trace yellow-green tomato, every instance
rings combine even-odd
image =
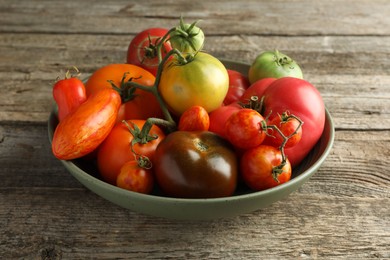
[[[199,52],[192,60],[184,65],[180,65],[176,57],[169,60],[164,66],[159,85],[159,91],[163,99],[166,103],[169,109],[176,115],[180,115],[192,106],[202,106],[207,112],[211,112],[221,106],[228,91],[229,85],[229,79],[227,70],[223,64],[216,58],[207,53]]]

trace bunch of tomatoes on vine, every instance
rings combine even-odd
[[[109,64],[98,69],[84,82],[79,79],[77,70],[69,71],[63,79],[57,80],[53,88],[53,95],[58,107],[58,122],[52,141],[52,152],[59,160],[70,160],[81,158],[95,163],[102,180],[118,187],[137,192],[151,194],[157,189],[167,196],[182,198],[208,198],[233,196],[239,183],[257,191],[274,187],[290,180],[293,168],[301,162],[320,138],[324,127],[325,117],[324,103],[318,90],[303,78],[302,71],[296,62],[289,57],[277,51],[264,51],[255,58],[247,74],[226,67],[220,60],[203,50],[205,35],[197,23],[185,23],[181,17],[179,25],[170,29],[160,28],[149,28],[137,34],[130,43],[127,53],[127,63]]]

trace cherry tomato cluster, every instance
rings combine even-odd
[[[102,180],[122,188],[137,192],[150,194],[157,190],[167,196],[185,198],[209,198],[230,196],[234,194],[240,181],[253,190],[262,190],[270,188],[290,180],[293,167],[298,165],[311,150],[322,134],[325,120],[325,108],[320,94],[316,88],[303,78],[302,72],[297,63],[287,56],[277,51],[265,51],[255,58],[247,75],[225,67],[217,58],[203,51],[205,35],[196,22],[188,24],[181,18],[178,26],[169,29],[152,27],[137,34],[130,43],[127,52],[127,64],[109,64],[94,71],[85,84],[74,75],[67,74],[64,79],[57,81],[53,88],[53,95],[58,107],[58,122],[52,141],[52,152],[58,159],[69,160],[80,158],[95,163]]]

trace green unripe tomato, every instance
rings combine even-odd
[[[169,40],[171,44],[172,48],[178,49],[181,53],[192,54],[199,52],[203,47],[204,42],[205,38],[203,31],[197,26],[195,22],[191,24],[184,23],[182,19],[180,22],[180,26],[176,27],[176,29],[170,33],[170,38]]]
[[[249,75],[248,75],[250,83],[252,84],[257,81],[264,78],[272,78],[293,77],[303,79],[303,75],[300,67],[296,62],[286,55],[277,51],[266,51],[258,55],[252,64],[249,70]]]

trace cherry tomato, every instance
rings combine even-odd
[[[125,72],[126,73],[125,82],[132,78],[132,81],[146,86],[151,86],[154,84],[155,78],[151,73],[138,66],[130,64],[110,64],[96,70],[91,76],[86,83],[86,88],[87,96],[89,96],[93,93],[105,88],[113,88],[109,81],[111,81],[116,86],[120,87]],[[117,122],[130,119],[146,119],[150,117],[162,117],[162,112],[159,104],[156,98],[152,93],[137,89],[134,94],[132,100],[123,103],[118,113]]]
[[[299,66],[296,62],[286,55],[277,51],[266,51],[258,55],[250,67],[249,72],[249,80],[251,84],[261,79],[266,78],[273,78],[290,77],[303,78],[302,72]]]
[[[65,78],[57,81],[54,86],[52,91],[53,93],[53,97],[57,103],[58,109],[58,118],[61,122],[66,116],[72,112],[77,108],[83,103],[85,102],[87,98],[84,83],[80,79],[75,76],[72,76],[70,71],[67,71]],[[77,68],[76,70],[77,74],[78,72]]]
[[[186,110],[193,106],[198,105],[206,109],[208,113],[220,107],[227,93],[229,86],[228,74],[226,68],[219,60],[207,53],[200,52],[195,55],[193,60],[183,65],[179,65],[179,60],[175,56],[164,64],[164,71],[161,76],[159,90],[163,98],[171,111],[176,115],[180,115]]]
[[[207,198],[231,196],[235,190],[237,182],[237,172],[238,164],[236,155],[231,146],[226,140],[211,132],[205,131],[192,132],[184,131],[177,131],[168,135],[158,146],[155,155],[154,171],[157,182],[165,194],[172,197],[189,198]]]
[[[228,92],[225,98],[223,103],[226,105],[239,101],[240,97],[241,97],[249,86],[249,81],[247,77],[246,77],[241,73],[237,71],[228,69],[227,71],[229,76],[229,87]]]
[[[54,134],[52,142],[52,149],[53,153],[58,159],[67,160],[79,158],[88,154],[96,149],[100,145],[110,132],[115,123],[118,111],[121,101],[119,94],[114,89],[104,89],[91,96],[72,113],[61,121],[56,128]]]
[[[209,114],[207,112],[203,107],[199,106],[193,106],[185,111],[181,116],[179,121],[178,128],[181,131],[207,131],[209,128],[210,122],[209,118]]]
[[[102,179],[111,184],[115,184],[121,167],[128,161],[136,161],[141,156],[148,157],[153,166],[154,153],[157,146],[165,136],[162,130],[158,126],[153,125],[149,133],[150,136],[157,136],[158,138],[145,144],[137,143],[133,145],[132,144],[134,137],[133,133],[129,130],[141,129],[145,123],[145,120],[127,120],[127,124],[122,122],[117,123],[104,141],[99,147],[97,155],[97,166]]]
[[[251,189],[259,191],[274,187],[290,180],[292,171],[291,166],[287,158],[286,163],[282,168],[277,167],[280,166],[282,161],[282,155],[279,149],[272,146],[262,145],[245,151],[241,158],[240,163],[240,170],[243,180]]]
[[[226,138],[225,127],[226,122],[231,115],[236,112],[243,108],[237,103],[230,103],[232,104],[226,106],[222,106],[213,111],[209,114],[209,118],[210,122],[209,131],[213,132],[219,135],[224,138]]]
[[[284,136],[288,138],[287,142],[286,142],[284,147],[287,148],[292,147],[299,143],[301,139],[302,135],[302,129],[301,122],[295,117],[286,113],[282,113],[284,114],[276,116],[268,122],[268,126],[276,126]],[[267,132],[268,133],[265,140],[264,139],[264,144],[268,144],[275,147],[279,147],[283,144],[284,139],[277,129],[269,128]]]
[[[164,28],[149,28],[139,33],[133,38],[128,47],[127,56],[127,63],[136,65],[141,67],[149,71],[155,76],[157,73],[159,62],[157,51],[156,42],[160,41],[168,32],[168,30]],[[163,58],[172,48],[169,41],[165,41],[161,48],[161,58]]]
[[[265,121],[261,114],[256,111],[252,109],[242,109],[237,112],[231,115],[226,122],[225,127],[225,131],[227,139],[236,147],[242,149],[247,149],[255,147],[259,145],[264,141],[266,134],[266,129],[263,128],[266,126]]]
[[[121,188],[132,191],[147,194],[151,194],[154,184],[154,179],[153,174],[151,169],[147,169],[139,166],[137,161],[133,160],[125,163],[121,168],[116,180],[116,185]]]

